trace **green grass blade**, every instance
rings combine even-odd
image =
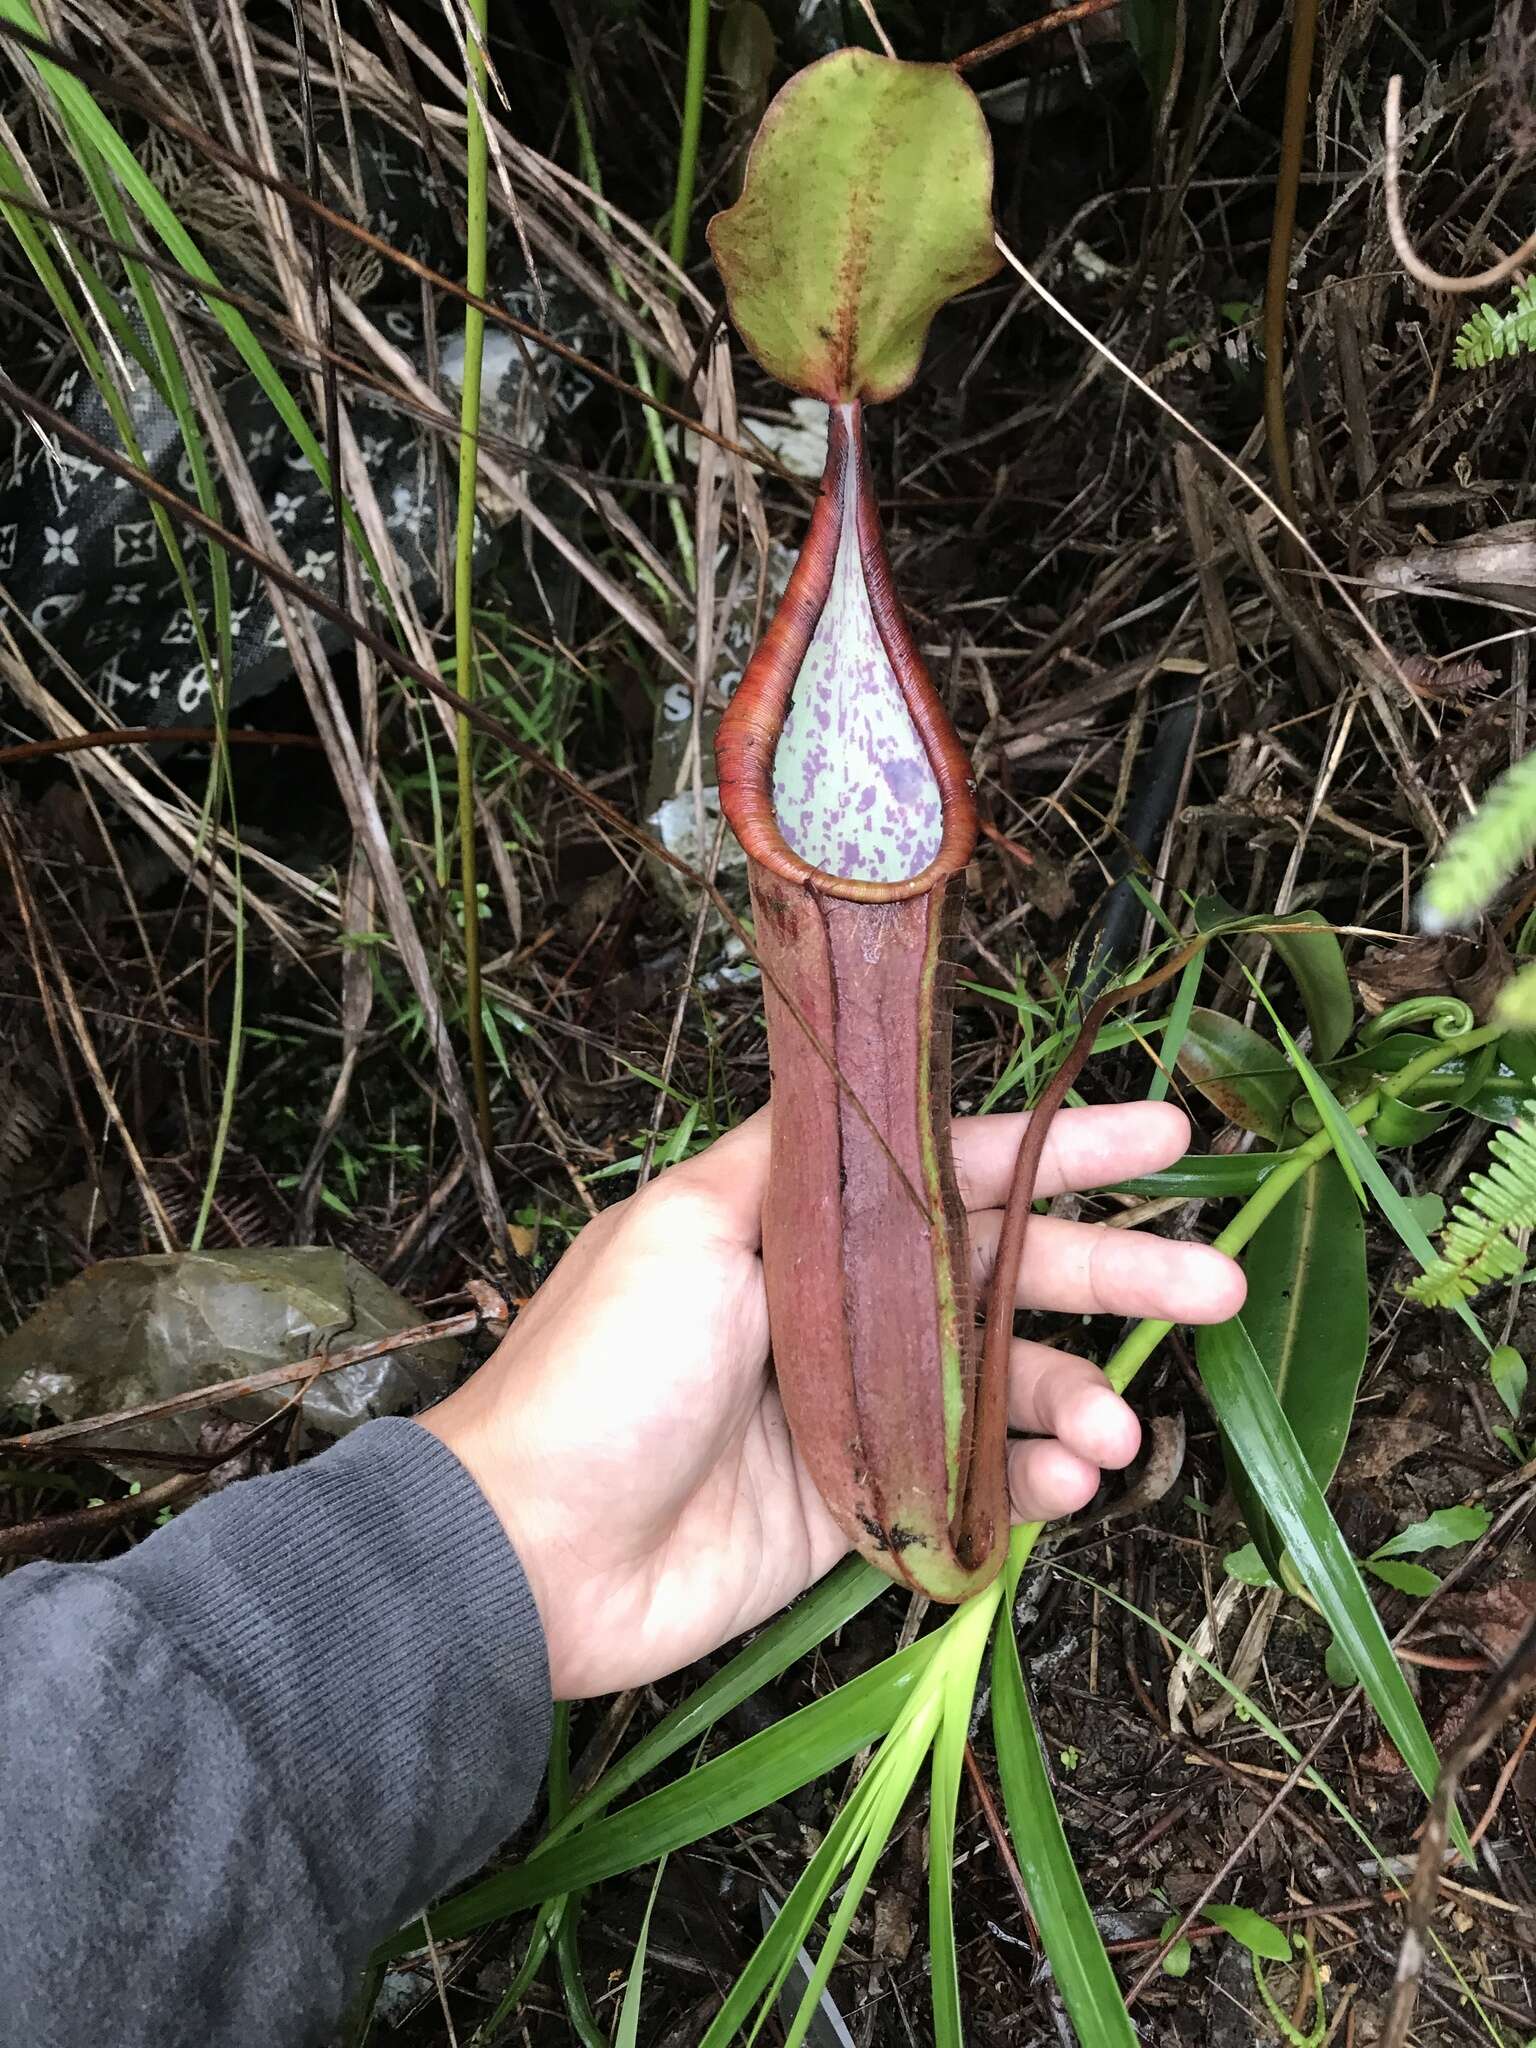
[[[774,2003],[838,1876],[862,1839],[882,1781],[891,1767],[891,1753],[884,1746],[848,1798],[806,1868],[774,1918],[745,1969],[729,1991],[699,2048],[725,2048],[757,2006],[765,2012]]]
[[[991,1713],[998,1769],[1013,1846],[1055,1978],[1082,2048],[1135,2048],[1136,2036],[1068,1845],[1050,1785],[1029,1704],[1013,1629],[1011,1600],[1001,1605],[994,1634]]]
[[[436,1939],[455,1939],[520,1909],[653,1862],[662,1855],[735,1823],[834,1768],[890,1730],[941,1638],[931,1636],[673,1783],[557,1843],[542,1848],[517,1868],[494,1874],[440,1907],[431,1916]],[[407,1933],[384,1945],[386,1954],[400,1953],[414,1945]]]
[[[1138,1176],[1115,1183],[1108,1191],[1152,1199],[1171,1196],[1183,1199],[1219,1199],[1249,1196],[1277,1167],[1286,1163],[1295,1155],[1289,1150],[1226,1154],[1190,1155],[1173,1166],[1150,1175]]]
[[[631,1968],[627,1979],[614,2038],[614,2048],[638,2048],[638,2034],[645,1961],[651,1921],[666,1864],[663,1858],[658,1865],[638,1934]]]
[[[83,82],[45,57],[18,53],[46,86],[71,132],[90,145],[139,210],[179,266],[198,282],[216,287],[202,301],[211,317],[216,320],[311,465],[327,493],[332,487],[329,464],[314,432],[245,316],[217,292],[220,280],[199,247]],[[42,40],[44,31],[27,0],[0,0],[0,18]],[[381,605],[388,606],[388,596],[357,516],[348,508],[346,523],[376,584]]]
[[[1410,1252],[1426,1272],[1438,1261],[1432,1242],[1386,1174],[1363,1134],[1346,1114],[1336,1095],[1277,1019],[1273,1019],[1284,1046],[1334,1142],[1336,1156],[1355,1185],[1364,1188]],[[1451,1305],[1487,1352],[1492,1348],[1479,1322],[1463,1300]]]
[[[700,2048],[725,2048],[747,2024],[756,2008],[759,2015],[750,2035],[754,2040],[812,1929],[813,1921],[833,1889],[860,1833],[875,1789],[866,1773],[778,1912],[747,1965],[728,1991],[720,2010],[700,2043]]]
[[[660,480],[669,487],[668,508],[678,553],[687,585],[694,586],[697,573],[694,545],[683,504],[671,489],[677,480],[662,418],[653,406],[647,406],[643,415],[651,457]],[[583,178],[600,202],[603,190],[584,94],[573,76],[570,96]],[[663,388],[664,376],[653,377],[650,359],[632,335],[629,340],[632,377],[638,389],[648,397],[656,397]],[[608,274],[616,296],[627,305],[632,299],[630,288],[619,267],[610,261]],[[612,219],[601,203],[595,209],[597,224],[608,231]],[[689,85],[692,81],[693,59],[690,52]],[[682,230],[686,237],[686,216]]]
[[[938,1699],[931,1697],[915,1702],[914,1711],[891,1734],[882,1748],[880,1781],[871,1798],[853,1868],[786,2040],[786,2048],[800,2048],[825,1993],[832,1971],[869,1884],[877,1860],[886,1847],[934,1735],[941,1710]]]
[[[1440,1761],[1362,1578],[1291,1429],[1240,1318],[1197,1332],[1197,1363],[1217,1419],[1308,1590],[1351,1661],[1383,1725],[1426,1796],[1433,1796]],[[1458,1847],[1473,1861],[1458,1819]]]
[[[716,1721],[782,1674],[889,1589],[890,1580],[860,1559],[849,1558],[757,1636],[746,1647],[676,1707],[661,1722],[619,1759],[571,1809],[572,1825],[589,1818],[681,1750],[697,1741]]]
[[[1203,949],[1189,961],[1179,978],[1174,999],[1170,1006],[1163,1033],[1160,1062],[1154,1070],[1147,1097],[1150,1101],[1164,1101],[1171,1085],[1175,1066],[1188,1029],[1207,955]]]
[[[222,545],[207,541],[216,637],[210,645],[198,602],[163,508],[156,508],[156,527],[168,545],[191,624],[214,719],[217,740],[211,758],[203,828],[214,826],[224,806],[229,808],[235,939],[231,981],[232,1007],[222,1089],[201,1201],[190,1241],[194,1251],[202,1245],[231,1129],[244,1043],[245,947],[244,885],[228,740],[229,679],[233,669],[233,635],[229,563]],[[191,392],[153,274],[144,265],[125,258],[124,268],[149,340],[158,389],[172,410],[190,467],[199,508],[216,519],[222,509]],[[128,217],[90,133],[61,108],[64,132],[111,235],[126,247],[133,239]],[[93,344],[83,351],[85,363],[116,425],[125,452],[143,464],[129,413]],[[94,273],[80,271],[90,290],[109,298]],[[7,179],[19,180],[20,174],[7,154]],[[66,321],[78,343],[80,322],[66,314]],[[55,303],[63,311],[68,294],[53,293]],[[13,208],[7,212],[14,229],[18,216]],[[38,269],[45,286],[51,284],[46,270]]]

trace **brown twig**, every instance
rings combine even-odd
[[[178,1474],[152,1487],[77,1510],[68,1510],[0,1530],[0,1557],[31,1554],[66,1536],[100,1532],[151,1511],[163,1510],[206,1487],[218,1471],[238,1460],[290,1413],[299,1396],[295,1396],[242,1435],[223,1456],[210,1461],[203,1470]]]
[[[1501,1769],[1493,1791],[1482,1815],[1469,1834],[1469,1843],[1475,1850],[1494,1820],[1514,1775],[1536,1735],[1536,1713],[1528,1720],[1516,1746]]]
[[[66,1536],[95,1533],[151,1511],[169,1507],[207,1485],[211,1471],[178,1474],[147,1489],[81,1509],[65,1511],[0,1530],[0,1557],[28,1555]]]
[[[981,833],[1026,868],[1033,870],[1039,866],[1035,856],[983,816],[979,816],[977,822]]]
[[[505,1301],[487,1282],[473,1282],[469,1289],[475,1303],[471,1309],[341,1350],[323,1351],[306,1358],[235,1379],[222,1380],[144,1404],[23,1433],[0,1441],[0,1451],[27,1451],[93,1434],[103,1429],[174,1415],[206,1404],[223,1403],[285,1386],[303,1384],[346,1367],[418,1345],[470,1335],[482,1327],[505,1329],[511,1320]]]
[[[1290,41],[1280,155],[1263,311],[1265,435],[1277,497],[1292,521],[1297,521],[1284,402],[1285,318],[1303,148],[1318,14],[1317,0],[1295,0]]]
[[[951,61],[954,69],[962,72],[986,62],[1034,38],[1109,11],[1121,4],[1121,0],[1075,0],[1075,4],[1067,5],[1030,21],[964,53]]]
[[[0,748],[0,768],[40,758],[102,748],[147,744],[216,744],[220,738],[216,728],[183,726],[118,728],[67,735]],[[226,736],[230,743],[301,748],[321,751],[322,743],[316,734],[268,733],[246,729],[231,729]]]
[[[1038,1948],[1038,1929],[1025,1884],[1006,1827],[974,1752],[971,1742],[967,1739],[964,1750],[965,1769],[981,1811],[985,1826],[1011,1885],[1025,1924],[1035,1936]]]

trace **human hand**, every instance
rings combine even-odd
[[[556,1697],[587,1697],[667,1675],[774,1613],[832,1566],[848,1547],[794,1450],[769,1367],[769,1334],[759,1243],[770,1148],[766,1110],[586,1226],[483,1368],[420,1420],[458,1455],[503,1523],[526,1570],[545,1630]],[[1245,1284],[1236,1264],[1212,1248],[1062,1219],[1035,1217],[1028,1228],[1018,1295],[1020,1307],[1196,1323],[1224,1321],[1241,1307]],[[1010,1401],[1009,1486],[1016,1519],[1044,1520],[1078,1511],[1094,1496],[1101,1469],[1127,1466],[1140,1442],[1139,1422],[1089,1361],[1026,1339],[1012,1343]],[[1172,1105],[1142,1103],[1062,1111],[1053,1122],[1036,1189],[1045,1197],[1160,1169],[1186,1151],[1189,1123]],[[989,1271],[1025,1117],[1001,1115],[954,1121],[954,1154],[979,1280]]]

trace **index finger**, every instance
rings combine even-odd
[[[1036,1194],[1047,1197],[1069,1191],[1084,1191],[1130,1177],[1150,1173],[1176,1162],[1189,1147],[1191,1126],[1183,1112],[1169,1103],[1139,1102],[1061,1110],[1054,1119],[1040,1163]],[[966,1210],[1001,1207],[1008,1197],[1020,1143],[1031,1118],[1026,1113],[957,1118],[952,1126],[955,1167]]]

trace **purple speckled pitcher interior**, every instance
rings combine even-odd
[[[773,798],[779,828],[791,849],[809,863],[845,880],[895,882],[910,879],[929,865],[939,851],[943,829],[939,788],[877,628],[865,582],[856,529],[856,464],[844,465],[839,543],[829,594],[796,680],[774,759]]]

